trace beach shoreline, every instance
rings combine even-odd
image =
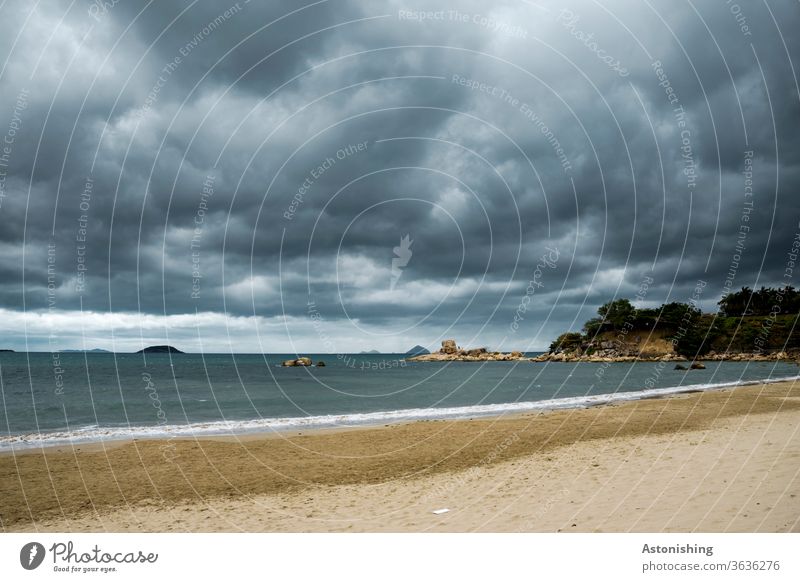
[[[27,451],[68,450],[100,450],[135,442],[166,440],[207,439],[241,439],[280,438],[288,434],[308,434],[365,429],[427,421],[475,419],[512,419],[526,414],[604,406],[639,400],[671,397],[676,395],[721,390],[740,387],[800,380],[800,375],[792,377],[681,385],[647,389],[619,391],[589,395],[471,406],[392,410],[388,411],[288,418],[266,418],[244,421],[219,421],[169,426],[95,427],[92,431],[76,430],[72,432],[53,431],[32,435],[11,435],[0,438],[0,457],[6,455],[23,454]]]
[[[658,531],[751,531],[798,531],[800,501],[790,492],[800,489],[800,383],[793,381],[696,392],[590,407],[533,412],[490,418],[421,421],[366,427],[229,436],[127,441],[31,450],[0,456],[0,516],[5,531],[547,531],[626,531],[644,526]],[[660,482],[687,469],[686,482],[691,485],[693,471],[703,478],[685,491]],[[584,501],[604,490],[603,503],[615,505],[616,511],[598,514]],[[756,509],[733,513],[729,506],[753,501],[754,507],[771,508],[768,516],[755,523]],[[642,510],[638,483],[662,502],[657,509]],[[579,506],[585,514],[573,527],[566,516]],[[451,510],[441,516],[430,513],[442,507]],[[698,503],[707,511],[691,510]]]

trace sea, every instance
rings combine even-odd
[[[800,370],[796,364],[783,362],[706,362],[706,370],[676,371],[672,362],[600,363],[468,362],[407,362],[403,354],[308,354],[314,362],[324,361],[325,367],[281,367],[281,362],[297,356],[286,354],[159,354],[63,353],[0,353],[0,451],[125,439],[188,437],[375,425],[430,419],[452,419],[507,415],[530,411],[582,407],[748,384],[799,378]]]

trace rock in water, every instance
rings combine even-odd
[[[674,368],[674,370],[686,370],[688,369],[684,366],[680,364],[676,364]]]
[[[310,358],[306,357],[300,357],[295,360],[295,365],[300,366],[310,366],[312,365],[312,361]]]
[[[287,360],[282,363],[283,368],[284,367],[292,367],[297,365],[296,362],[296,360]]]
[[[703,363],[697,362],[695,362],[691,364],[690,368],[693,369],[706,369],[706,367]]]
[[[446,354],[455,354],[458,350],[456,342],[454,339],[448,339],[442,341],[442,347],[440,352]]]
[[[316,365],[318,367],[325,367],[326,365],[324,361],[318,361]]]

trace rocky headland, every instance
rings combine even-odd
[[[735,351],[718,353],[713,351],[693,357],[679,354],[670,347],[666,347],[662,350],[643,349],[635,342],[622,342],[610,340],[588,341],[577,348],[555,349],[530,359],[536,362],[624,362],[647,361],[689,362],[710,361],[800,361],[800,352],[796,350],[785,351],[779,350],[768,352],[739,352]]]
[[[454,339],[443,340],[441,349],[436,352],[414,356],[406,358],[407,361],[423,362],[438,361],[463,361],[472,362],[495,361],[518,361],[527,359],[522,352],[516,351],[508,353],[504,353],[491,351],[484,347],[469,349],[464,349],[458,346]]]
[[[565,332],[553,341],[546,353],[530,358],[517,351],[509,353],[493,352],[485,348],[463,349],[453,339],[443,340],[441,350],[431,354],[408,357],[407,361],[510,361],[529,360],[533,362],[622,362],[649,361],[688,362],[687,366],[676,364],[677,369],[703,369],[702,361],[790,361],[800,364],[800,292],[791,287],[751,289],[746,288],[727,294],[718,302],[719,310],[715,313],[702,313],[694,296],[689,303],[672,302],[656,307],[638,307],[625,298],[609,301],[598,309],[598,315],[585,323],[581,332]]]
[[[694,296],[689,303],[670,302],[654,308],[638,307],[625,298],[607,302],[598,309],[598,316],[587,321],[580,332],[564,332],[550,346],[548,352],[537,357],[533,361],[574,362],[688,361],[800,361],[800,293],[791,287],[751,289],[746,287],[721,297],[717,313],[702,313]],[[703,369],[697,365],[689,365],[690,369]]]

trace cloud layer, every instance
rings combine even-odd
[[[708,282],[702,304],[710,310],[726,288],[786,282],[787,252],[800,229],[797,56],[800,13],[795,3],[679,3],[666,8],[641,2],[455,2],[432,11],[425,3],[322,1],[302,5],[292,2],[93,2],[3,5],[0,23],[0,133],[4,141],[0,161],[0,304],[9,326],[8,348],[80,347],[80,323],[100,331],[83,339],[109,348],[112,335],[124,350],[154,339],[175,336],[190,350],[295,351],[402,350],[455,335],[463,344],[526,349],[545,347],[558,332],[580,325],[601,303],[615,296],[633,296],[644,276],[654,278],[645,301],[687,300],[699,279]],[[541,256],[556,249],[558,261],[542,269]],[[43,325],[60,333],[54,344]]]

